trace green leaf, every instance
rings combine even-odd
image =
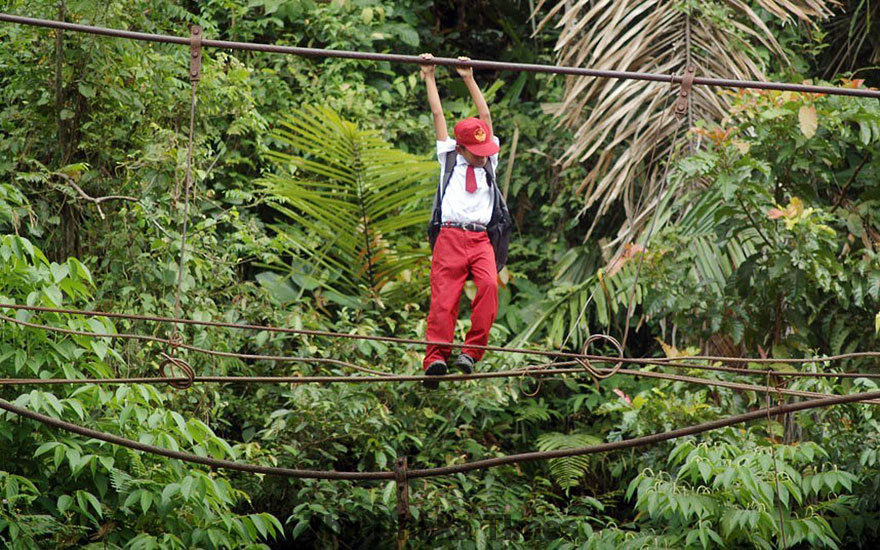
[[[57,501],[57,507],[60,513],[63,514],[68,510],[73,503],[73,498],[68,495],[60,495]]]
[[[88,85],[83,83],[79,83],[78,88],[79,92],[84,96],[88,98],[95,98],[95,92],[94,88]]]
[[[257,530],[264,539],[268,537],[267,528],[264,521],[262,517],[256,514],[248,516]]]
[[[153,494],[146,490],[141,491],[140,502],[142,513],[146,514],[150,507],[153,502]]]
[[[292,531],[291,535],[293,540],[296,540],[309,526],[309,519],[300,519]]]
[[[128,495],[126,499],[123,504],[123,509],[127,509],[136,502],[137,502],[140,496],[141,490],[136,490]]]
[[[52,442],[47,442],[40,445],[36,450],[33,455],[35,458],[40,456],[45,453],[63,444],[60,442],[54,441],[50,441]]]
[[[859,122],[859,137],[862,144],[866,146],[870,144],[872,134],[870,125],[866,122]]]
[[[95,511],[99,517],[103,517],[102,507],[100,503],[96,497],[90,493],[85,491],[77,491],[76,494],[78,503],[79,503],[81,508],[85,511],[85,507],[83,503],[80,499],[84,499]]]
[[[712,472],[712,465],[705,461],[701,461],[696,463],[701,476],[704,481],[708,483],[711,478]]]

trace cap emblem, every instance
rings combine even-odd
[[[476,141],[480,143],[484,142],[486,140],[487,136],[484,130],[483,129],[478,127],[474,132],[473,136]]]

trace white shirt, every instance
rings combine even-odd
[[[457,155],[453,172],[441,204],[441,222],[470,223],[479,223],[487,226],[491,219],[493,207],[493,194],[487,183],[487,176],[485,168],[475,167],[477,189],[473,194],[466,191],[466,174],[468,163],[462,155]],[[455,151],[457,143],[453,138],[449,138],[445,141],[437,141],[437,155],[441,168],[441,182],[445,181],[445,158],[448,153]],[[488,162],[492,163],[493,172],[498,166],[498,153],[489,157]],[[496,135],[491,138],[496,144],[500,143]]]

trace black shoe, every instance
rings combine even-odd
[[[447,365],[441,361],[433,361],[424,372],[425,376],[441,376],[447,374]],[[433,390],[439,388],[439,380],[424,380],[423,384],[425,388]]]
[[[453,366],[465,374],[471,374],[475,363],[475,359],[468,354],[462,353],[458,357]]]

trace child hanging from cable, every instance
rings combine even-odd
[[[458,65],[455,69],[463,79],[476,107],[478,117],[461,120],[454,127],[454,140],[449,137],[435,78],[435,65],[430,63],[432,54],[422,54],[421,77],[426,81],[428,101],[433,115],[438,160],[441,167],[438,187],[435,195],[428,235],[433,251],[431,271],[431,299],[426,331],[426,340],[452,343],[461,293],[467,279],[472,278],[478,289],[472,303],[471,327],[466,336],[464,345],[453,366],[464,373],[472,373],[475,363],[482,358],[485,350],[468,347],[487,345],[491,326],[496,318],[498,305],[497,274],[505,265],[512,222],[503,197],[496,183],[495,174],[498,162],[499,140],[493,135],[491,118],[487,104],[474,78],[472,68]],[[428,345],[423,363],[425,376],[440,376],[448,373],[447,362],[451,353],[451,346]],[[436,380],[425,381],[426,388],[436,389],[440,383]]]

